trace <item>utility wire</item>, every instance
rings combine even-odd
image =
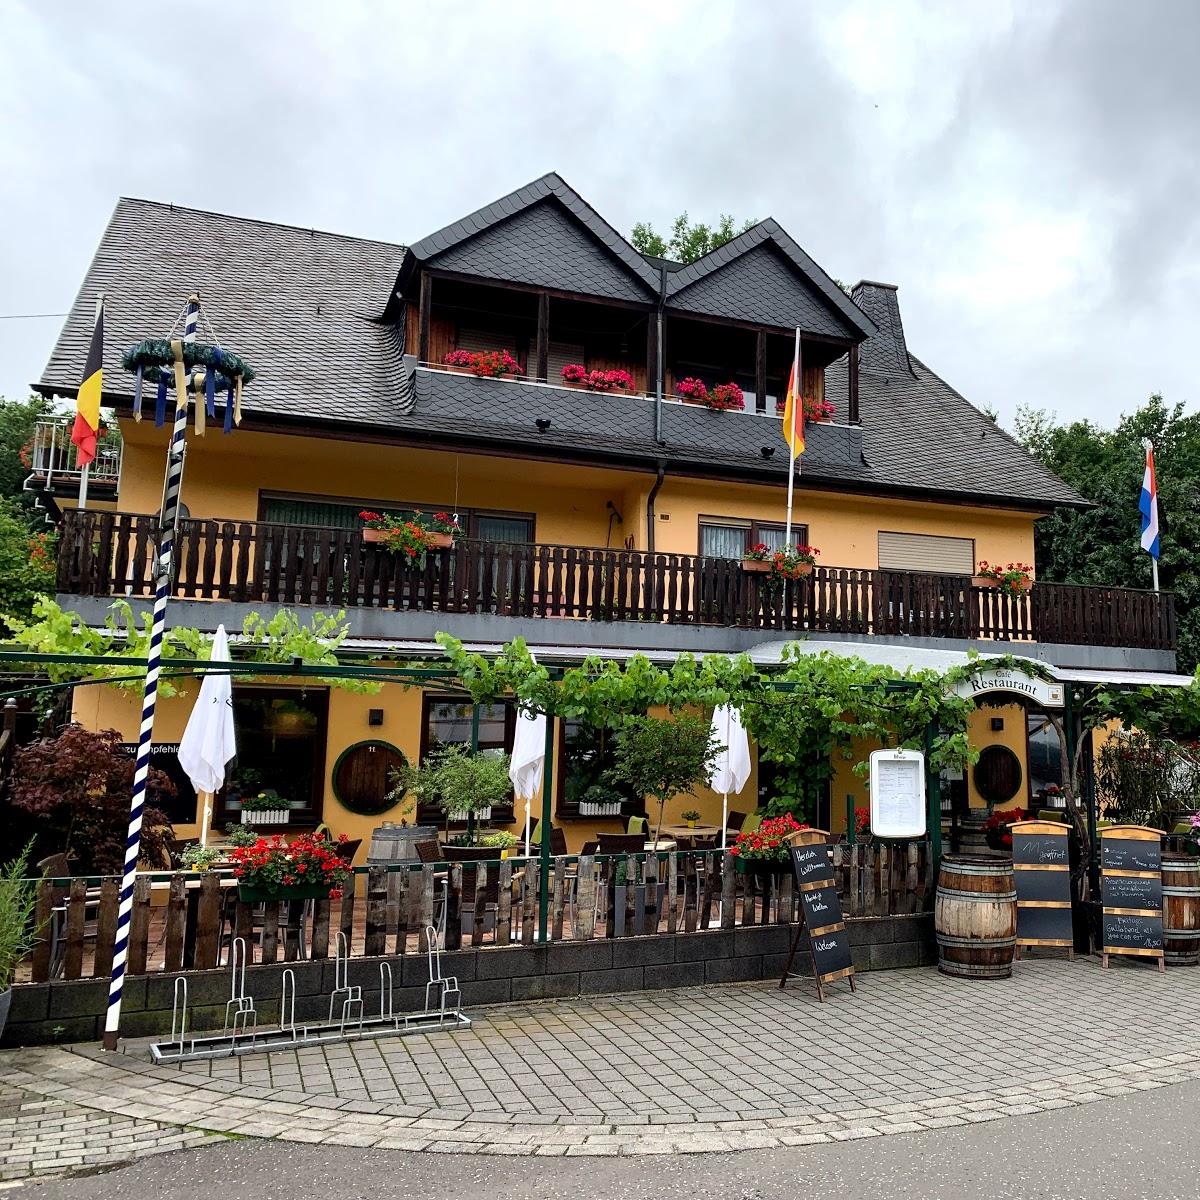
[[[66,317],[69,313],[63,312],[61,313],[43,313],[21,314],[0,314],[0,320],[41,319]]]

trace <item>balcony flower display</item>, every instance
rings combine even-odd
[[[998,588],[1002,595],[1017,598],[1027,593],[1032,582],[1033,566],[1013,561],[1007,565],[991,564],[984,559],[978,563],[977,572],[972,581],[975,587]]]
[[[479,377],[510,377],[520,373],[520,366],[516,359],[506,350],[479,352],[455,350],[445,356],[443,364],[462,373],[469,373]]]
[[[364,509],[359,515],[364,522],[363,541],[380,544],[389,551],[422,566],[428,549],[452,545],[454,535],[451,531],[458,528],[456,520],[448,513],[435,514],[433,530],[427,527],[422,517],[403,517],[390,513],[379,513]],[[443,518],[439,529],[438,517]]]
[[[740,411],[745,409],[744,393],[736,383],[730,382],[716,385],[708,395],[706,403],[709,408],[716,411]]]
[[[764,819],[757,829],[740,832],[729,849],[740,873],[756,875],[776,875],[784,873],[788,867],[790,846],[787,839],[791,834],[811,827],[806,823],[798,822],[790,812],[777,817]]]
[[[789,544],[777,549],[759,542],[748,549],[743,558],[743,569],[750,572],[769,574],[776,579],[797,579],[811,574],[820,550],[806,545],[798,546]]]
[[[676,394],[686,402],[698,404],[707,404],[709,400],[709,393],[707,387],[702,380],[689,376],[678,381],[675,386]]]
[[[815,423],[824,423],[832,421],[835,414],[835,406],[831,401],[814,397],[806,396],[802,398],[804,403],[804,418],[806,422]],[[785,412],[786,401],[783,397],[776,400],[776,413],[781,415]]]
[[[429,520],[429,530],[427,536],[427,541],[430,548],[449,548],[461,533],[461,528],[456,515],[446,512],[435,512]]]
[[[561,376],[564,383],[591,391],[607,393],[614,392],[630,392],[634,390],[634,381],[630,373],[622,369],[600,370],[587,370],[582,364],[567,364],[562,369]]]
[[[257,839],[253,845],[236,847],[231,852],[240,900],[244,902],[326,898],[340,898],[340,886],[350,874],[347,865],[338,855],[335,844],[322,833],[302,834],[289,842],[279,835]],[[337,842],[346,842],[346,835],[341,835]]]

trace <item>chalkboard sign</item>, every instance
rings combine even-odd
[[[1102,870],[1150,871],[1157,872],[1161,870],[1161,854],[1160,843],[1157,838],[1153,841],[1122,838],[1110,838],[1107,831],[1103,831],[1101,846],[1102,850],[1101,861]]]
[[[1017,929],[1015,958],[1021,958],[1022,947],[1052,947],[1067,950],[1070,958],[1074,958],[1074,940],[1069,852],[1069,835],[1067,827],[1056,822],[1028,821],[1012,824],[1015,890],[1017,894]]]
[[[794,877],[798,887],[802,888],[814,884],[835,881],[827,843],[823,842],[790,847]]]
[[[824,984],[839,979],[848,979],[852,991],[856,990],[850,946],[825,832],[816,830],[806,830],[796,836],[790,850],[794,877],[801,904],[800,921],[795,931],[780,984],[781,989],[792,976],[791,968],[802,936],[807,929],[813,962],[813,969],[818,997],[824,1002]]]
[[[1102,927],[1105,953],[1143,953],[1160,956],[1163,951],[1163,931],[1161,914],[1151,915],[1134,915],[1112,914],[1106,911],[1103,917]]]
[[[1103,911],[1101,930],[1104,967],[1108,968],[1110,955],[1115,954],[1155,958],[1159,972],[1164,971],[1161,862],[1161,835],[1159,831],[1139,826],[1114,826],[1101,831],[1101,888]]]
[[[1102,902],[1105,908],[1151,910],[1160,910],[1163,902],[1162,882],[1161,875],[1150,877],[1105,875],[1101,880]]]
[[[1014,866],[1029,865],[1069,867],[1068,840],[1065,829],[1062,833],[1054,834],[1025,833],[1020,830],[1020,824],[1048,824],[1048,822],[1024,822],[1013,827],[1013,856]]]

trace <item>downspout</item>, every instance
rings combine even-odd
[[[657,446],[663,446],[662,425],[662,416],[664,369],[663,357],[664,343],[663,332],[664,312],[667,282],[667,270],[665,265],[660,267],[660,292],[656,318],[657,323],[656,340],[656,374],[655,385],[656,389],[655,428],[654,437]],[[661,468],[659,482],[661,486]]]
[[[647,553],[651,554],[655,553],[655,501],[664,481],[666,465],[665,460],[658,460],[656,480],[647,498],[647,539],[646,543]]]

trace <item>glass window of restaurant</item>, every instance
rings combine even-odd
[[[439,748],[450,745],[470,745],[472,741],[472,703],[460,697],[425,695],[424,700],[424,713],[421,761]],[[478,746],[480,753],[496,755],[511,753],[515,729],[516,707],[511,701],[478,706]],[[436,805],[422,804],[417,815],[418,824],[443,824],[444,816]],[[491,824],[509,824],[513,819],[511,800],[507,806],[493,809]]]

